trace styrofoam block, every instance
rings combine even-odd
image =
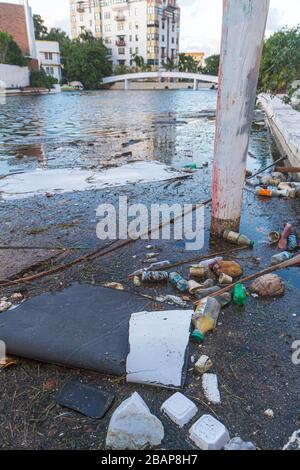
[[[139,312],[131,315],[129,327],[129,337],[130,351],[127,357],[126,367],[127,375],[127,382],[131,382],[171,387],[181,387],[183,382],[183,373],[186,362],[186,352],[189,344],[191,320],[193,312],[192,310],[172,310],[170,311]]]
[[[223,449],[225,445],[229,442],[230,438],[229,433],[226,427],[220,422],[210,415],[203,415],[190,429],[189,433],[191,439],[200,449],[205,450],[219,450]]]
[[[185,425],[197,414],[198,410],[197,406],[189,399],[182,394],[178,392],[173,395],[167,400],[165,401],[161,407],[161,411],[165,413],[168,417],[180,427],[182,427]]]
[[[205,396],[209,402],[213,403],[214,404],[219,404],[221,403],[221,399],[220,394],[218,387],[218,380],[216,375],[215,374],[211,374],[205,373],[202,378],[202,385]]]

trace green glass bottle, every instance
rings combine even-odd
[[[243,284],[239,283],[234,287],[233,298],[235,304],[238,305],[243,306],[246,304],[247,300],[247,292],[245,287]]]

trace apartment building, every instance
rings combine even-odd
[[[90,30],[94,36],[101,38],[108,49],[113,65],[133,65],[133,59],[134,55],[142,56],[146,64],[150,65],[154,69],[162,68],[169,59],[176,62],[178,58],[180,31],[180,9],[177,4],[177,0],[70,0],[71,26],[72,37],[76,38],[85,30]]]
[[[41,68],[43,68],[47,74],[55,78],[59,81],[61,80],[61,60],[59,43],[55,41],[36,40],[36,46],[39,64]]]

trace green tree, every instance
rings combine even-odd
[[[178,69],[180,72],[197,73],[199,70],[198,64],[192,56],[182,53],[180,54],[179,55],[179,60]]]
[[[132,56],[132,60],[135,64],[136,67],[138,71],[142,72],[146,72],[151,70],[151,66],[145,62],[143,56],[139,56],[138,54],[133,54]]]
[[[172,71],[176,70],[178,66],[177,65],[174,61],[173,59],[167,58],[167,61],[163,63],[163,66],[166,71]]]
[[[45,25],[44,21],[40,15],[33,14],[33,19],[35,34],[35,38],[38,40],[45,39],[48,33],[47,27]]]
[[[35,87],[46,88],[50,90],[55,83],[57,83],[57,79],[51,76],[46,74],[45,70],[42,68],[39,70],[32,70],[30,73],[30,85],[31,87]]]
[[[104,76],[112,75],[112,67],[111,63],[108,59],[107,49],[101,39],[94,38],[89,32],[85,32],[77,38],[69,43],[64,45],[63,56],[64,73],[68,81],[79,81],[88,89],[94,89],[98,88]]]
[[[264,46],[260,71],[259,87],[259,91],[274,93],[284,93],[289,92],[293,81],[300,78],[300,25],[293,28],[283,28],[282,30],[275,33],[265,41]]]
[[[220,55],[219,54],[217,55],[212,55],[205,59],[205,65],[202,69],[201,72],[207,75],[209,75],[218,76],[219,72],[220,59]]]
[[[29,61],[24,57],[20,48],[13,38],[5,32],[0,31],[0,63],[3,63],[11,65],[26,66]]]
[[[121,75],[125,74],[132,73],[132,68],[126,65],[116,65],[113,71],[114,75]]]
[[[49,41],[55,41],[59,42],[61,50],[65,45],[66,45],[70,44],[71,40],[67,34],[62,30],[59,28],[51,28],[47,35],[46,35],[45,39]]]

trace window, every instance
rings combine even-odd
[[[84,16],[82,15],[80,15],[80,22],[84,22]]]
[[[129,42],[132,42],[132,35],[129,35]]]
[[[129,51],[132,56],[133,51],[132,47],[130,47],[129,50]]]
[[[125,48],[124,47],[120,47],[119,49],[118,47],[118,54],[121,55],[125,55]]]
[[[135,25],[135,29],[139,29],[139,25],[136,21]]]
[[[112,49],[110,48],[107,49],[107,53],[110,57],[112,54]]]
[[[112,38],[110,37],[106,37],[104,41],[106,45],[107,44],[111,44],[112,42]]]
[[[162,21],[162,28],[164,31],[165,27],[165,21]]]
[[[118,23],[117,30],[119,31],[123,31],[124,29],[124,23]]]
[[[53,54],[49,52],[45,52],[45,59],[48,60],[52,60],[53,58]]]
[[[162,42],[166,41],[165,40],[165,36],[163,34],[162,36]]]
[[[111,26],[112,25],[108,24],[104,26],[104,31],[106,32],[110,32],[111,30]]]
[[[138,42],[139,40],[138,35],[135,35],[135,41]]]
[[[173,36],[171,40],[172,44],[174,44],[175,40],[174,42],[174,38]]]
[[[110,12],[104,12],[104,19],[110,19]]]
[[[120,66],[125,65],[125,60],[118,60],[118,63]]]
[[[139,48],[137,46],[135,49],[135,53],[138,54],[139,52]]]
[[[52,75],[53,77],[54,73],[54,68],[52,67],[46,67],[46,72],[48,75]]]

